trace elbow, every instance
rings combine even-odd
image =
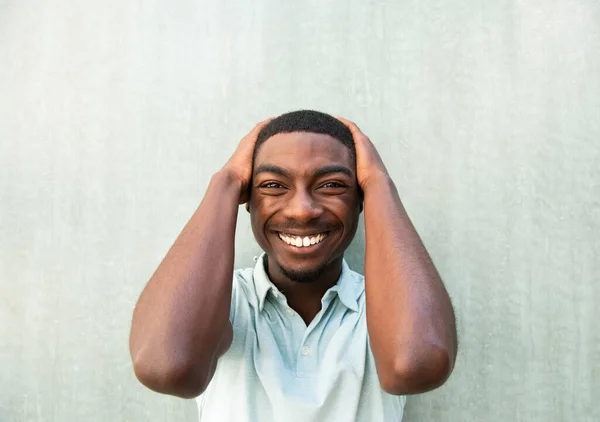
[[[382,371],[379,378],[381,387],[386,393],[394,395],[405,395],[423,393],[439,387],[444,384],[449,377],[454,367],[454,353],[444,347],[431,346],[426,352],[422,353],[418,356],[413,356],[398,358],[390,369]]]
[[[188,362],[178,362],[162,363],[157,360],[148,360],[138,356],[133,359],[133,369],[136,377],[143,385],[152,390],[159,393],[166,394],[188,399],[196,397],[203,393],[207,385],[207,375],[209,371],[199,368]]]
[[[140,340],[134,336],[130,336],[130,354],[133,364],[133,370],[136,377],[144,386],[156,392],[189,399],[197,397],[205,391],[215,371],[218,357],[223,354],[232,338],[232,331],[230,326],[222,343],[214,353],[211,348],[193,348],[184,343],[157,341],[151,341],[146,338]]]

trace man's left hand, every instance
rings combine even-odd
[[[373,144],[367,136],[360,130],[356,124],[346,119],[339,117],[335,117],[340,121],[346,125],[351,131],[354,141],[356,152],[356,162],[357,180],[364,193],[368,187],[368,184],[382,177],[389,177],[387,170],[378,152]]]

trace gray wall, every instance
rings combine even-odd
[[[373,140],[388,164],[407,208],[445,280],[457,310],[462,348],[451,380],[435,392],[409,398],[406,421],[600,421],[600,279],[600,4],[596,0],[450,1],[445,0],[289,2],[274,1],[134,1],[0,0],[0,421],[193,421],[197,415],[194,402],[156,395],[135,382],[128,354],[127,339],[132,309],[143,286],[199,202],[212,173],[224,163],[242,136],[260,119],[294,109],[313,108],[354,119]],[[248,266],[260,249],[254,244],[245,211],[240,213],[236,265]],[[350,263],[362,270],[360,235],[349,256]]]

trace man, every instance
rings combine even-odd
[[[134,312],[129,346],[137,378],[154,391],[186,398],[197,397],[201,421],[400,421],[406,395],[424,392],[440,386],[450,376],[456,356],[457,345],[454,312],[441,279],[403,207],[394,184],[373,144],[352,122],[313,111],[297,111],[260,123],[242,140],[228,163],[212,177],[204,199],[146,286]],[[233,272],[235,228],[239,203],[249,211],[254,236],[264,252],[253,269]],[[342,257],[354,236],[363,207],[366,237],[365,278],[350,270]]]

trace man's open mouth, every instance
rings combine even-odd
[[[304,236],[300,236],[286,233],[279,232],[278,234],[281,240],[289,245],[294,246],[300,248],[307,247],[318,244],[326,238],[329,232],[326,232]]]

